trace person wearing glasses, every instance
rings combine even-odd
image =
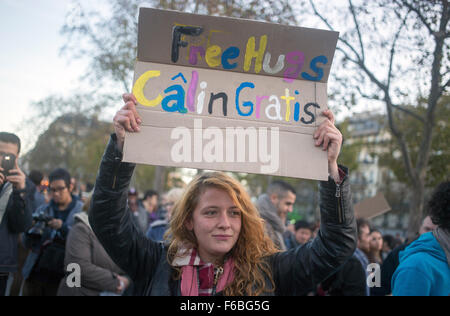
[[[65,271],[64,266],[65,242],[69,232],[75,221],[75,215],[82,211],[83,204],[80,199],[72,194],[73,186],[71,183],[71,176],[67,170],[59,168],[53,171],[49,176],[49,186],[48,190],[51,198],[50,202],[38,208],[33,215],[34,225],[25,235],[26,246],[31,250],[26,260],[22,273],[25,280],[23,291],[23,296],[55,296],[57,292],[58,286],[60,281],[64,276]]]

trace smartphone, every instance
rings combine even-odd
[[[3,169],[3,173],[5,176],[9,176],[10,174],[10,170],[14,169],[15,168],[15,164],[16,158],[14,155],[10,154],[5,154],[3,157],[1,164],[1,166]]]

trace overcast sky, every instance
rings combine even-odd
[[[60,56],[59,52],[64,42],[63,37],[59,34],[70,0],[0,0],[0,36],[2,43],[0,53],[0,91],[2,98],[0,112],[0,130],[17,133],[24,142],[25,151],[32,148],[33,144],[26,144],[26,133],[20,128],[20,124],[30,111],[30,104],[52,94],[64,95],[70,95],[79,85],[78,79],[85,64],[81,61],[69,62],[64,56]]]

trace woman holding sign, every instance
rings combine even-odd
[[[133,225],[132,215],[127,209],[127,192],[135,165],[121,162],[125,132],[140,132],[139,126],[142,122],[136,110],[136,98],[131,94],[124,94],[124,107],[118,111],[114,119],[115,132],[112,136],[102,160],[91,205],[90,222],[97,236],[110,256],[133,279],[138,295],[173,295],[177,296],[216,295],[304,295],[338,269],[354,252],[356,245],[356,226],[351,204],[348,176],[336,164],[343,138],[335,126],[333,114],[329,111],[323,112],[327,118],[314,135],[317,145],[328,151],[330,179],[320,184],[321,227],[317,238],[305,245],[280,253],[264,231],[264,223],[246,191],[239,182],[221,172],[207,173],[196,178],[188,186],[173,210],[167,243],[156,243],[149,240]]]

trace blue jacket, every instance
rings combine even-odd
[[[393,296],[446,296],[450,295],[450,268],[444,251],[434,236],[432,232],[424,234],[399,254],[400,264],[393,275],[392,282]]]
[[[149,239],[156,242],[160,242],[164,241],[164,235],[167,230],[169,227],[168,221],[164,220],[156,220],[156,221],[152,223],[147,231],[146,235],[148,239]]]

